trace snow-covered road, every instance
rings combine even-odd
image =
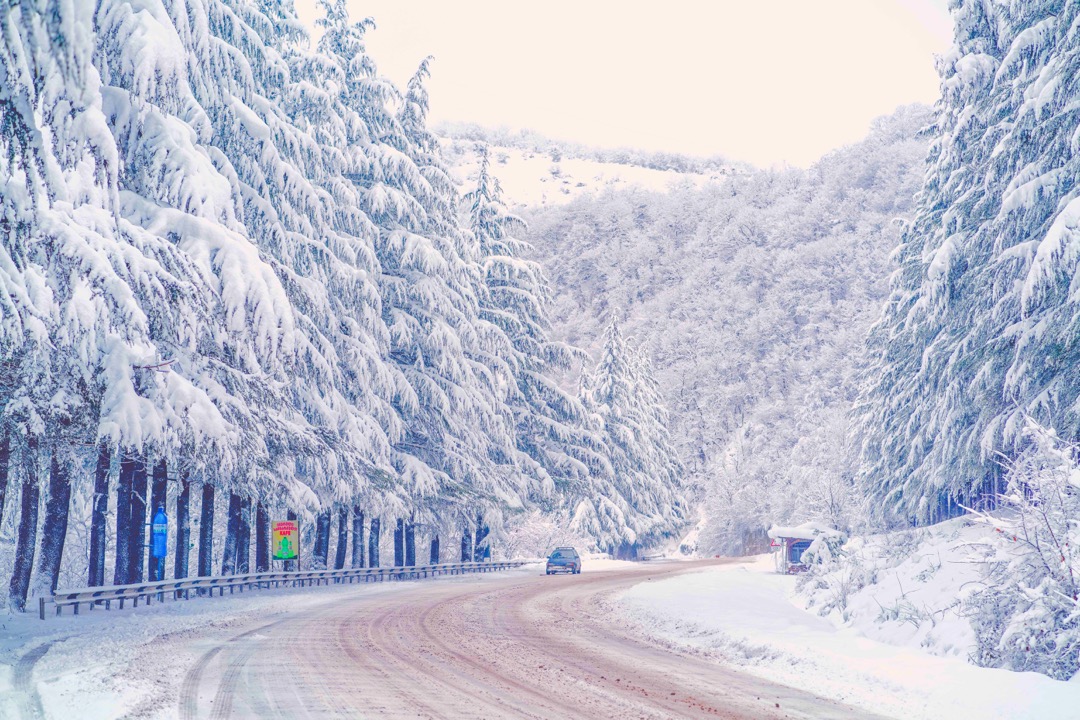
[[[855,717],[844,708],[783,687],[718,668],[716,664],[655,646],[626,631],[610,612],[609,595],[643,579],[687,570],[686,564],[613,570],[566,577],[522,576],[472,585],[425,583],[404,594],[343,599],[302,616],[264,624],[207,648],[186,675],[180,693],[180,717],[306,717],[349,716],[465,718],[537,717],[541,718],[800,717]]]
[[[432,581],[387,588],[341,588],[316,601],[305,595],[290,613],[268,600],[258,600],[226,625],[185,627],[135,646],[135,658],[119,673],[132,679],[151,676],[138,698],[120,699],[125,682],[101,683],[99,698],[85,681],[77,692],[85,716],[109,716],[110,697],[115,716],[167,718],[285,717],[578,718],[865,718],[868,713],[720,666],[715,661],[644,639],[619,618],[613,596],[644,580],[665,578],[720,561],[647,565],[615,565],[574,576],[545,577],[537,567],[465,582]],[[51,664],[47,651],[32,685],[45,694],[44,714],[58,717],[71,707],[73,689],[63,701],[64,677],[87,670],[71,664],[87,658],[58,641]],[[25,713],[42,704],[36,690],[17,706]],[[95,622],[90,636],[108,628]]]

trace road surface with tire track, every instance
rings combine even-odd
[[[346,594],[323,606],[275,622],[258,625],[207,648],[182,679],[178,710],[180,718],[565,718],[720,718],[764,720],[774,718],[868,718],[868,713],[719,666],[715,661],[666,647],[646,639],[620,621],[611,595],[645,580],[701,568],[711,562],[649,564],[613,571],[546,577],[542,570],[474,583],[424,582],[400,594]]]

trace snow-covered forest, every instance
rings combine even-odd
[[[769,525],[818,518],[842,527],[859,523],[863,509],[853,485],[857,456],[848,438],[848,415],[858,390],[857,375],[866,335],[888,291],[889,255],[900,239],[901,221],[910,217],[922,175],[927,142],[918,133],[932,120],[930,109],[916,106],[879,120],[865,141],[827,155],[809,169],[742,170],[724,182],[699,188],[689,181],[666,192],[639,190],[614,191],[529,213],[530,240],[561,293],[551,307],[555,325],[568,341],[595,353],[606,317],[620,315],[650,357],[672,416],[672,438],[702,511],[697,546],[702,553],[740,553],[762,548]]]
[[[666,435],[665,411],[647,360],[622,339],[614,316],[596,369],[581,351],[553,339],[546,316],[552,291],[539,264],[525,258],[519,222],[501,201],[498,181],[485,170],[469,188],[457,187],[427,122],[426,60],[404,89],[384,80],[364,44],[368,22],[348,17],[344,0],[322,1],[321,37],[314,46],[289,3],[212,0],[76,3],[44,0],[4,5],[0,92],[0,571],[10,576],[9,607],[22,608],[29,596],[56,588],[266,568],[269,520],[299,517],[306,530],[304,566],[384,565],[392,525],[395,564],[436,559],[485,558],[515,524],[539,514],[599,549],[631,554],[676,532],[684,521],[679,464]],[[146,556],[147,521],[162,506],[171,522],[167,568]],[[585,363],[585,393],[567,392],[563,371]]]
[[[936,653],[962,652],[975,663],[1073,679],[1080,667],[1076,502],[1080,473],[1076,282],[1080,251],[1080,201],[1075,180],[1080,149],[1080,4],[1064,1],[954,0],[955,44],[938,62],[942,97],[933,110],[911,106],[879,121],[864,142],[829,154],[807,170],[732,168],[729,178],[703,187],[691,178],[666,192],[620,188],[527,212],[529,238],[561,293],[551,308],[558,336],[593,353],[606,318],[619,315],[653,363],[672,418],[672,436],[700,522],[685,544],[701,554],[754,552],[765,547],[768,526],[817,521],[855,534],[848,544],[816,545],[807,557],[816,566],[803,586],[804,597],[823,613],[887,637],[914,637]],[[894,575],[900,593],[892,606],[882,604],[892,591],[876,585]],[[924,526],[962,516],[929,530],[887,531]]]
[[[364,44],[373,22],[348,15],[345,0],[320,0],[317,34],[300,22],[290,0],[26,0],[0,9],[0,574],[9,585],[0,602],[13,611],[54,588],[265,569],[270,520],[300,520],[304,567],[366,566],[537,554],[564,542],[628,558],[664,549],[705,556],[763,552],[769,528],[809,522],[839,530],[811,547],[802,598],[845,622],[911,623],[931,652],[954,653],[965,642],[975,663],[1073,678],[1080,669],[1080,505],[1077,273],[1080,268],[1080,4],[1071,0],[951,0],[955,46],[938,60],[942,96],[934,108],[909,104],[874,122],[866,137],[803,168],[770,168],[662,152],[604,149],[463,123],[429,127],[430,57],[402,87],[386,79]],[[886,571],[931,588],[939,608],[910,604],[903,588],[888,607],[869,591]],[[159,507],[171,522],[167,563],[148,556],[147,523]],[[941,551],[964,571],[942,572]]]

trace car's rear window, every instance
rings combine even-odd
[[[576,557],[576,552],[567,550],[556,550],[551,554],[550,558],[572,558]]]

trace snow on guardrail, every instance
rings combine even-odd
[[[190,599],[192,589],[197,595],[212,597],[216,589],[220,598],[227,587],[232,594],[236,590],[278,587],[285,584],[294,587],[310,587],[314,585],[380,581],[411,578],[432,577],[442,574],[458,574],[503,570],[525,565],[522,561],[452,563],[382,568],[353,568],[336,570],[284,571],[225,576],[200,577],[55,591],[51,597],[39,597],[39,616],[43,621],[46,616],[46,606],[52,604],[56,609],[56,615],[60,615],[64,606],[73,606],[74,614],[79,615],[80,605],[86,604],[91,609],[102,602],[108,610],[114,600],[119,602],[119,608],[123,609],[125,601],[130,600],[136,608],[141,598],[149,605],[155,596],[162,603],[167,595],[172,595],[173,599]]]

